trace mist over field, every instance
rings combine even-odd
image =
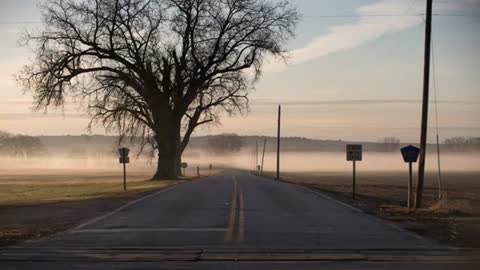
[[[118,159],[117,154],[113,152],[108,155],[91,152],[83,156],[70,156],[60,153],[50,153],[45,156],[28,158],[8,157],[2,157],[0,168],[4,173],[16,170],[21,173],[25,173],[30,169],[39,171],[52,170],[94,170],[105,171],[121,169]],[[284,152],[281,156],[281,170],[292,172],[327,171],[351,171],[353,163],[346,161],[345,153],[339,152]],[[216,154],[206,151],[186,152],[182,160],[189,164],[188,170],[195,170],[197,166],[205,169],[211,164],[215,167],[230,167],[250,170],[254,168],[255,160],[253,152],[249,149],[230,154]],[[405,170],[409,167],[403,160],[399,152],[389,153],[363,152],[363,161],[357,162],[357,170],[374,171]],[[446,152],[441,157],[442,170],[451,171],[480,171],[480,153],[450,153]],[[133,155],[128,166],[129,170],[137,171],[141,170],[154,171],[157,160]],[[276,153],[272,152],[265,152],[264,171],[273,171],[276,167]],[[427,156],[427,170],[437,170],[437,155],[432,153]],[[261,151],[259,157],[259,164],[261,160]]]
[[[352,163],[347,161],[345,153],[337,152],[287,152],[281,154],[281,170],[293,172],[324,171],[352,171]],[[357,169],[372,171],[404,170],[408,169],[408,164],[404,162],[400,153],[385,153],[365,152],[363,156],[363,161],[357,163]],[[246,169],[253,169],[255,163],[253,154],[249,151],[243,151],[231,156],[214,156],[210,154],[203,154],[198,157],[193,156],[191,157],[187,156],[183,159],[188,162],[202,166],[208,165],[209,162],[225,166],[229,166]],[[441,156],[443,170],[456,171],[476,171],[480,170],[480,154],[476,153],[446,153]],[[272,171],[276,169],[276,153],[270,152],[265,155],[264,171]],[[436,155],[427,155],[427,170],[437,170],[437,159]],[[261,159],[261,152],[258,158]]]
[[[94,181],[101,182],[118,181],[122,174],[122,167],[118,160],[117,144],[116,137],[102,136],[48,136],[42,137],[10,136],[8,140],[4,140],[0,166],[2,173],[0,179],[2,183],[58,182],[79,183],[86,181]],[[221,136],[194,137],[181,160],[190,164],[186,170],[186,175],[196,175],[196,168],[200,167],[202,174],[210,173],[208,169],[211,164],[215,170],[228,167],[251,170],[255,169],[255,146],[258,142],[258,165],[261,162],[264,138],[253,136],[221,135]],[[302,172],[306,173],[339,172],[349,174],[352,170],[352,163],[346,160],[345,147],[346,141],[313,140],[302,138],[282,138],[281,172]],[[394,171],[408,171],[408,165],[404,163],[399,149],[406,144],[396,143],[368,143],[363,143],[364,148],[363,161],[357,163],[357,172]],[[461,148],[450,145],[442,145],[442,154],[441,159],[443,172],[480,172],[480,152],[475,148]],[[130,163],[127,167],[127,173],[130,181],[150,179],[155,172],[157,159],[147,148],[144,154],[138,155],[138,146],[131,146]],[[269,136],[266,140],[266,150],[264,160],[264,172],[276,170],[276,139]],[[433,172],[437,170],[437,156],[434,148],[430,144],[427,156],[427,170]]]

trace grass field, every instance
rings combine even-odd
[[[127,196],[136,193],[163,188],[177,182],[177,180],[165,181],[148,181],[154,173],[154,168],[145,164],[133,165],[127,167],[127,193],[123,189],[123,171],[119,168],[115,167],[111,169],[103,168],[69,168],[54,168],[48,169],[34,168],[2,168],[0,175],[0,206],[27,204],[34,204],[57,201],[66,201],[92,199],[116,196]],[[185,177],[181,177],[180,180],[190,180],[196,177],[196,170],[190,170]],[[211,173],[216,173],[204,169],[200,171],[201,175],[207,175]]]
[[[424,206],[421,210],[413,211],[405,208],[407,199],[407,185],[408,173],[399,171],[359,171],[357,175],[356,200],[352,200],[352,172],[340,171],[321,171],[319,172],[290,172],[282,173],[282,180],[304,185],[324,192],[338,199],[363,209],[373,214],[389,220],[397,222],[406,228],[448,245],[468,247],[480,247],[480,171],[450,171],[442,174],[443,183],[443,199],[438,201],[437,174],[429,171],[426,175],[424,198]],[[273,171],[266,174],[273,178]]]
[[[123,186],[119,183],[100,183],[78,184],[69,184],[43,185],[25,184],[21,185],[15,184],[0,184],[0,205],[5,206],[11,205],[34,204],[63,201],[82,200],[128,196],[136,193],[163,188],[173,185],[178,181],[171,181],[138,181],[128,183],[126,193],[123,189]]]

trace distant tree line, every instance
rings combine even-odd
[[[207,140],[206,146],[209,152],[217,154],[225,154],[237,152],[241,150],[244,145],[241,137],[235,134],[222,134],[217,136],[213,136]]]
[[[396,137],[385,137],[378,141],[382,144],[383,151],[389,152],[396,151],[400,149],[400,139]]]
[[[447,148],[447,149],[457,151],[474,151],[480,150],[480,137],[453,137],[445,140],[444,143]]]
[[[14,135],[6,132],[0,131],[0,155],[12,157],[26,158],[44,155],[47,151],[46,149],[38,137],[34,137],[25,135]]]

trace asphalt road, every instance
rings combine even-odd
[[[67,232],[17,248],[2,250],[0,257],[0,269],[65,269],[69,268],[92,269],[266,269],[319,269],[416,269],[434,268],[441,269],[477,269],[477,251],[462,251],[440,246],[432,242],[335,200],[320,193],[299,186],[262,178],[240,171],[229,171],[221,174],[182,184],[157,192],[128,204],[115,211],[87,222]]]

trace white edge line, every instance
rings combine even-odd
[[[114,210],[101,216],[92,219],[86,222],[81,224],[70,230],[68,232],[72,233],[76,231],[78,231],[87,226],[91,225],[107,218],[133,205],[162,193],[167,191],[171,189],[176,186],[177,186],[177,184],[173,184],[175,185],[160,190],[151,194],[129,202]]]
[[[378,217],[368,213],[361,209],[335,199],[330,196],[325,194],[322,192],[318,190],[301,185],[298,185],[305,189],[318,195],[326,199],[341,205],[350,209],[358,213],[364,214],[367,215],[377,222],[384,224],[390,227],[391,228],[406,234],[410,235],[410,236],[427,243],[433,243],[432,240],[426,238],[422,236],[412,232],[392,222]]]
[[[368,216],[378,223],[384,224],[395,230],[399,231],[419,240],[423,241],[427,243],[434,243],[434,241],[412,232],[390,221],[385,220],[368,213],[361,209],[348,204],[338,200],[328,195],[327,195],[320,191],[303,185],[283,180],[280,180],[280,182],[297,186],[303,189],[320,196],[325,199],[343,206],[357,213],[363,214]],[[273,180],[265,177],[254,175],[254,176],[258,177],[272,181],[279,181],[277,180]]]

